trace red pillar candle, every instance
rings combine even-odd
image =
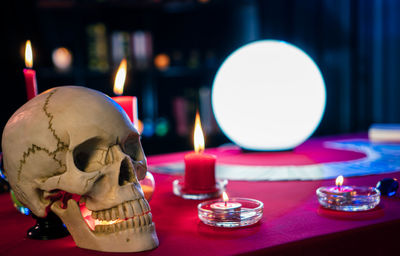
[[[196,115],[194,137],[195,152],[192,152],[185,155],[184,159],[185,167],[184,188],[186,192],[191,193],[205,193],[212,192],[216,191],[215,168],[216,156],[204,153],[204,138],[201,126],[199,114],[197,113]]]
[[[23,71],[25,79],[26,88],[27,96],[28,101],[37,95],[37,89],[36,74],[35,70],[26,68]]]
[[[27,99],[29,100],[36,96],[37,94],[37,89],[36,74],[35,70],[32,69],[33,64],[32,49],[30,40],[29,39],[26,43],[25,52],[25,63],[26,67],[23,71],[25,79],[26,90],[27,94]]]
[[[138,129],[138,117],[137,102],[137,98],[133,96],[120,96],[116,97],[112,97],[113,101],[114,100],[122,107],[129,117],[136,129]]]
[[[193,153],[186,154],[184,158],[185,166],[184,188],[188,192],[193,192],[200,191],[198,192],[210,191],[214,191],[216,188],[215,173],[215,169],[216,157],[213,155],[202,153],[191,152]]]
[[[119,96],[111,98],[114,100],[122,107],[129,117],[134,126],[137,130],[139,130],[137,102],[137,98],[132,96]],[[127,62],[125,58],[121,61],[121,62],[117,71],[114,82],[114,86],[113,90],[116,95],[122,95],[127,72]]]

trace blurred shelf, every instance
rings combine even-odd
[[[152,155],[171,152],[184,151],[193,151],[193,143],[192,134],[188,134],[187,137],[178,136],[173,134],[168,134],[167,136],[161,137],[160,136],[144,137],[141,138],[143,148],[147,155]],[[208,135],[207,134],[206,148],[218,147],[224,144],[231,143],[231,141],[220,132]]]
[[[165,70],[161,71],[157,71],[157,74],[163,77],[189,77],[193,76],[194,77],[203,76],[207,76],[215,74],[217,70],[217,68],[200,68],[202,67],[197,68],[193,68],[178,66],[172,67],[170,67]]]
[[[139,70],[131,69],[129,72],[136,74],[145,75],[152,75],[169,78],[178,77],[194,77],[215,75],[217,69],[216,67],[210,68],[193,68],[181,66],[174,66],[168,68],[164,70],[153,69]],[[41,77],[50,78],[73,78],[79,76],[83,76],[89,78],[109,78],[115,75],[115,71],[99,72],[86,69],[76,68],[72,68],[66,71],[60,71],[54,68],[50,67],[42,67],[37,70]]]
[[[158,10],[163,11],[169,13],[180,13],[187,12],[201,8],[204,8],[208,6],[213,6],[223,1],[221,0],[133,0],[129,1],[123,0],[80,0],[82,1],[74,0],[39,0],[37,3],[37,7],[40,9],[81,9],[86,10],[101,9],[118,8],[141,9],[141,10],[148,9],[152,11]]]
[[[37,69],[38,75],[48,78],[63,78],[74,77],[77,75],[81,75],[86,73],[86,72],[80,69],[76,68],[72,68],[68,70],[64,71],[61,71],[54,68],[48,67],[41,67]]]
[[[38,88],[40,92],[55,86],[72,85],[84,86],[101,91],[109,95],[113,95],[112,89],[117,66],[122,56],[126,56],[129,62],[124,91],[124,95],[134,95],[138,97],[138,106],[139,118],[155,123],[161,118],[166,119],[170,126],[167,134],[160,136],[155,133],[150,137],[143,137],[143,144],[146,153],[153,154],[193,149],[191,135],[182,137],[176,126],[180,118],[186,119],[184,126],[191,126],[196,109],[202,104],[210,110],[209,102],[200,97],[200,90],[210,86],[226,53],[226,45],[232,41],[232,31],[227,29],[235,4],[225,4],[229,0],[57,0],[37,0],[35,16],[42,31],[35,47],[41,58],[36,68],[38,81]],[[60,46],[66,47],[72,52],[73,60],[71,69],[62,72],[53,67],[51,51]],[[137,31],[151,34],[150,51],[143,62],[134,51],[134,34],[140,42]],[[169,67],[164,70],[156,69],[154,59],[161,54],[167,55]],[[104,72],[90,70],[89,65],[97,62],[107,63],[110,68]],[[217,146],[221,133],[216,133],[214,139],[208,134],[207,146]],[[114,53],[117,48],[123,49],[124,53]],[[175,111],[178,107],[182,111]]]

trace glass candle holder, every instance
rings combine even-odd
[[[173,189],[173,193],[177,196],[179,196],[185,199],[197,200],[201,200],[219,197],[225,189],[228,183],[228,180],[216,180],[215,190],[211,191],[196,191],[198,192],[190,191],[190,192],[185,190],[184,181],[179,179],[177,179],[173,181],[172,185]]]
[[[374,187],[354,186],[346,186],[339,188],[336,186],[332,186],[330,187],[321,187],[316,190],[317,197],[319,202],[321,206],[329,209],[341,211],[347,211],[351,212],[358,211],[364,211],[372,209],[378,205],[380,201],[380,191]]]
[[[198,214],[199,218],[204,224],[212,226],[229,228],[242,227],[252,225],[258,222],[262,218],[263,212],[263,202],[254,199],[242,198],[230,198],[228,202],[224,202],[220,200],[212,200],[203,202],[198,205]]]
[[[155,189],[155,182],[154,177],[150,171],[147,171],[146,175],[144,179],[139,181],[140,184],[144,193],[145,198],[149,203],[151,199]]]

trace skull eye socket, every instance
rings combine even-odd
[[[125,153],[130,156],[133,160],[138,160],[139,157],[140,159],[139,148],[140,146],[139,135],[135,133],[131,133],[122,144],[122,148],[124,152]]]
[[[130,156],[131,158],[136,160],[137,159],[137,155],[138,149],[137,151],[138,145],[138,143],[133,142],[129,142],[124,144],[124,152]]]
[[[74,155],[74,162],[76,166],[79,170],[84,171],[84,170],[88,164],[89,160],[89,155],[85,152],[79,152],[75,154]]]
[[[107,152],[107,149],[103,149],[101,146],[101,138],[91,138],[76,147],[73,152],[73,157],[75,166],[81,171],[88,172],[97,170],[103,166]]]

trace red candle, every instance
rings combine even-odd
[[[111,98],[114,100],[122,107],[129,117],[135,128],[138,129],[139,127],[137,103],[137,98],[132,96],[119,96]],[[114,86],[113,90],[116,95],[122,95],[123,93],[124,85],[126,77],[127,69],[127,62],[125,58],[121,61],[115,77]]]
[[[122,107],[129,117],[136,129],[138,128],[138,119],[137,102],[137,98],[133,96],[119,96],[111,98],[114,100]]]
[[[33,64],[32,49],[30,40],[29,39],[26,43],[25,52],[25,63],[26,67],[23,71],[25,79],[27,97],[28,101],[37,95],[37,89],[36,74],[35,70],[32,69]]]
[[[216,157],[212,155],[204,153],[204,138],[203,133],[201,127],[200,118],[198,113],[196,113],[195,127],[194,134],[194,138],[195,152],[187,153],[184,158],[185,166],[184,189],[190,193],[206,193],[216,191],[215,169]]]
[[[202,153],[198,153],[194,152],[188,154],[184,156],[185,167],[185,171],[184,186],[185,190],[189,191],[211,191],[215,190],[215,184],[216,186],[215,177],[215,167],[216,157],[213,155]]]

